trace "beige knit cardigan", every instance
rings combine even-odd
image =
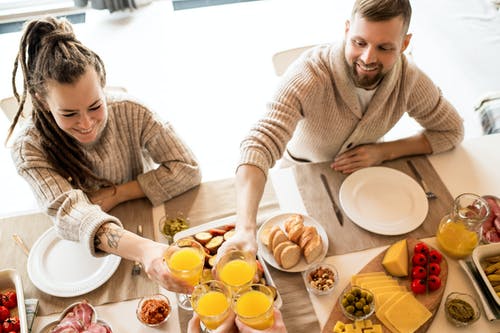
[[[109,116],[103,133],[98,142],[90,147],[84,147],[85,154],[89,160],[96,175],[117,184],[122,184],[136,179],[151,203],[157,205],[199,184],[201,180],[201,173],[197,162],[193,154],[175,132],[171,125],[163,122],[144,106],[125,95],[108,96],[107,104]],[[64,238],[86,244],[91,254],[95,255],[94,236],[101,225],[107,222],[121,223],[117,218],[102,211],[99,206],[91,203],[85,193],[72,187],[68,180],[59,175],[47,160],[46,155],[40,144],[40,132],[29,122],[26,127],[15,140],[11,151],[13,159],[19,173],[31,186],[43,210],[52,217],[59,234]]]
[[[242,141],[240,164],[250,164],[259,167],[266,173],[284,153],[285,149],[294,157],[314,162],[330,161],[338,154],[352,147],[378,141],[395,125],[405,112],[415,119],[424,129],[423,133],[432,145],[433,154],[451,149],[463,139],[463,121],[449,102],[442,96],[440,91],[426,75],[402,55],[393,68],[384,78],[378,87],[364,115],[344,56],[344,44],[320,45],[307,52],[293,64],[285,74],[272,101],[268,105],[268,111],[264,118],[251,128],[249,135]]]

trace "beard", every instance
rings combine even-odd
[[[359,59],[353,62],[350,66],[353,80],[356,87],[361,88],[368,90],[374,89],[380,82],[383,78],[385,74],[383,72],[383,68],[381,64],[378,64],[367,66]],[[372,73],[368,74],[364,73],[360,74],[358,71],[359,64],[364,67],[371,67],[375,66],[376,68]]]

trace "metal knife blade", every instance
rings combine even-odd
[[[337,204],[336,204],[334,199],[330,188],[326,177],[324,174],[320,174],[320,176],[321,180],[329,198],[333,208],[336,216],[340,225],[343,226],[343,216]]]

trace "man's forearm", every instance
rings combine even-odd
[[[426,154],[430,154],[433,152],[430,144],[425,135],[421,134],[417,134],[417,135],[393,141],[381,143],[382,147],[384,151],[385,160],[393,160],[400,157],[414,155]]]
[[[241,165],[238,169],[236,175],[237,214],[236,229],[255,233],[256,225],[256,218],[260,201],[262,197],[266,181],[266,177],[263,171],[258,167],[251,165]]]

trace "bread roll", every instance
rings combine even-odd
[[[290,241],[291,245],[287,245],[282,251],[280,256],[281,258],[281,265],[284,269],[288,269],[293,267],[294,266],[299,262],[301,255],[301,251],[300,247],[296,244]]]
[[[305,259],[308,264],[314,261],[320,255],[323,250],[323,246],[322,241],[320,236],[316,233],[312,239],[308,242],[304,248],[304,255]]]

